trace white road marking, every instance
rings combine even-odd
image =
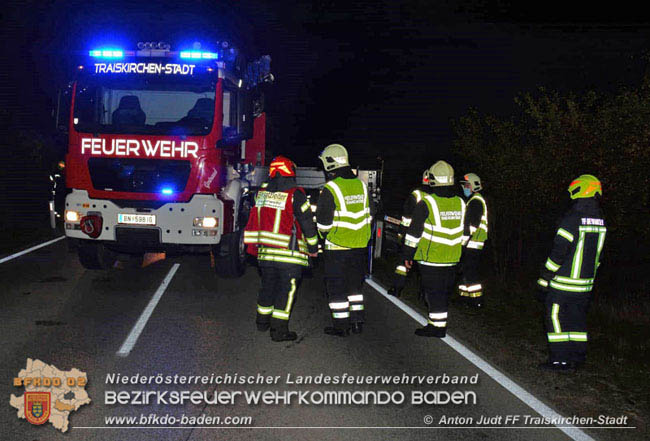
[[[175,263],[170,270],[144,310],[135,324],[124,342],[116,354],[121,357],[127,357],[130,353],[147,323],[159,301],[167,288],[180,265],[179,263]]]
[[[441,340],[476,366],[526,404],[542,416],[549,419],[555,419],[562,418],[562,416],[511,380],[505,375],[496,369],[487,362],[449,335]],[[369,285],[405,312],[424,327],[428,320],[412,308],[399,299],[388,294],[386,289],[374,280],[370,278],[365,280]],[[584,432],[573,425],[556,425],[556,427],[572,439],[576,441],[596,441]]]
[[[26,254],[64,239],[67,236],[61,236],[51,240],[32,247],[11,255],[5,257],[0,259],[0,264],[4,263],[11,260]]]

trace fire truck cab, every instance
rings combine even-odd
[[[244,252],[241,232],[248,216],[251,189],[255,180],[255,167],[265,165],[265,119],[263,85],[273,80],[268,55],[248,64],[239,52],[226,42],[218,42],[208,48],[198,44],[174,50],[166,43],[143,43],[132,50],[112,47],[91,49],[76,70],[76,78],[69,85],[70,106],[65,174],[67,193],[63,218],[66,236],[76,245],[81,263],[85,268],[98,269],[111,267],[119,254],[141,255],[148,251],[213,253],[217,274],[228,277],[240,276],[243,271]]]

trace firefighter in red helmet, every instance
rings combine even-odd
[[[272,160],[269,169],[269,178],[258,193],[244,232],[244,242],[249,253],[257,257],[262,279],[262,286],[258,295],[256,324],[259,331],[270,331],[271,339],[276,342],[296,340],[297,336],[295,332],[289,331],[288,324],[295,297],[302,274],[302,268],[308,265],[309,256],[317,257],[317,231],[310,208],[310,204],[303,189],[296,184],[296,166],[291,160],[283,156],[278,156]]]

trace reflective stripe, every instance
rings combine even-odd
[[[333,318],[349,318],[350,316],[350,312],[348,311],[344,311],[346,312],[333,312],[332,314]]]
[[[408,246],[413,247],[417,247],[418,244],[421,238],[413,236],[409,234],[406,234],[405,237],[405,244]]]
[[[547,337],[549,342],[565,342],[569,341],[569,333],[566,333],[559,332],[555,333],[547,333]]]
[[[461,297],[464,297],[477,298],[482,296],[482,291],[474,292],[461,291],[460,294]]]
[[[448,315],[448,312],[445,312],[441,313],[430,313],[428,314],[430,319],[435,320],[447,319]]]
[[[448,239],[435,236],[429,234],[425,232],[422,233],[422,238],[429,240],[429,241],[451,246],[459,244],[463,243],[462,242],[462,237],[458,237],[453,239]]]
[[[345,301],[347,302],[335,302],[329,303],[330,310],[331,309],[335,310],[348,309],[349,307],[349,302]]]
[[[412,220],[413,219],[402,216],[401,221],[401,225],[405,227],[409,227],[411,224]]]
[[[424,229],[429,231],[432,232],[438,232],[450,235],[454,235],[462,232],[463,231],[463,227],[462,225],[458,227],[454,228],[449,228],[441,227],[425,222],[424,225]],[[437,211],[437,204],[435,208]]]
[[[575,292],[590,292],[594,285],[583,286],[571,285],[559,283],[553,280],[550,281],[550,286],[555,289],[562,291]]]
[[[364,305],[351,305],[350,307],[350,311],[359,311],[364,310]]]
[[[328,240],[326,238],[325,243],[325,249],[330,250],[348,250],[351,248],[341,246],[334,244]]]
[[[300,208],[302,212],[305,212],[310,209],[310,205],[309,201],[305,201],[301,206]]]
[[[547,280],[539,278],[537,282],[539,286],[548,287],[549,284]]]
[[[271,314],[274,308],[273,306],[266,307],[258,304],[257,307],[257,312],[262,315],[266,315]]]
[[[359,230],[363,228],[367,225],[371,224],[371,218],[367,218],[362,220],[361,222],[357,223],[353,223],[342,221],[333,221],[332,225],[336,227],[340,227],[352,230]]]
[[[430,321],[428,322],[433,325],[435,327],[446,327],[447,323],[446,321],[439,322],[439,321],[434,322]]]
[[[418,203],[421,201],[422,197],[422,193],[421,191],[416,189],[417,190],[412,191],[412,195],[414,195],[416,200],[416,203]]]
[[[594,279],[593,278],[585,279],[579,279],[561,276],[556,276],[552,279],[562,283],[581,285],[590,285],[594,283]]]
[[[461,236],[461,243],[464,247],[467,244],[470,238],[470,236],[466,236],[465,235]]]
[[[328,231],[333,227],[333,223],[331,224],[326,225],[318,223],[317,224],[317,228],[320,230],[324,231]]]
[[[279,319],[288,320],[290,315],[289,313],[279,310],[274,310],[271,317]]]
[[[363,217],[368,214],[370,213],[370,211],[369,207],[367,207],[362,210],[358,212],[343,211],[343,210],[334,211],[334,216],[343,217],[348,217],[353,219],[357,219]]]
[[[346,206],[344,197],[340,189],[337,184],[333,181],[330,181],[325,184],[325,187],[330,189],[334,192],[334,196],[338,199],[340,207],[341,210],[346,211]]]
[[[561,228],[559,228],[557,232],[557,235],[559,235],[563,237],[569,241],[569,242],[573,242],[574,240],[574,235],[569,232]]]
[[[549,270],[553,272],[556,272],[560,267],[561,266],[555,263],[549,258],[548,258],[546,262],[545,267]]]
[[[398,265],[395,270],[395,273],[401,275],[407,275],[407,270],[405,266],[403,265]]]
[[[479,242],[473,241],[470,240],[467,244],[467,248],[472,249],[483,249],[484,245],[484,243],[483,242]]]
[[[583,256],[584,250],[585,232],[580,231],[580,233],[573,260],[572,265],[571,274],[570,274],[572,278],[579,278],[582,267]]]
[[[569,340],[572,341],[588,341],[587,334],[586,332],[569,332]]]
[[[308,266],[308,260],[303,258],[290,257],[286,256],[266,255],[262,255],[258,255],[258,260],[278,262],[295,264],[304,266]]]
[[[467,291],[472,292],[476,291],[480,291],[482,289],[482,285],[480,284],[475,284],[473,285],[467,286]]]
[[[551,318],[554,331],[556,334],[562,332],[559,320],[559,304],[555,303],[552,304],[551,314]]]
[[[317,245],[318,241],[318,240],[317,236],[312,236],[314,237],[310,237],[306,238],[307,243],[311,245]]]
[[[361,302],[364,300],[364,296],[362,294],[358,294],[356,295],[352,295],[348,296],[348,300],[351,302]]]
[[[423,261],[418,261],[418,264],[427,266],[442,267],[448,267],[456,265],[455,263],[435,263]]]

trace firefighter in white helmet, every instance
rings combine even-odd
[[[412,190],[404,203],[402,213],[399,237],[403,240],[406,230],[410,227],[414,210],[417,205],[425,195],[429,194],[430,191],[428,175],[428,169],[423,172],[421,184]],[[408,271],[403,262],[398,262],[394,272],[393,285],[388,291],[389,294],[400,298],[402,288],[404,288]]]
[[[366,268],[367,247],[371,234],[371,207],[372,203],[366,184],[355,176],[349,164],[347,149],[339,144],[333,144],[326,147],[320,155],[328,181],[319,196],[316,214],[317,225],[319,233],[325,240],[324,259],[325,283],[333,325],[325,328],[326,334],[344,337],[349,335],[350,330],[355,333],[362,333],[364,318],[364,299],[362,291]]]
[[[470,307],[479,308],[483,306],[483,288],[479,274],[480,259],[485,242],[488,237],[488,214],[486,201],[480,193],[483,187],[479,176],[474,173],[465,174],[461,183],[465,197],[468,198],[465,220],[465,225],[468,229],[470,236],[465,244],[466,248],[463,252],[462,261],[462,280],[458,287],[460,296]]]
[[[464,229],[465,204],[461,197],[457,195],[454,186],[454,170],[446,161],[437,161],[428,171],[428,177],[431,193],[424,196],[415,208],[411,224],[406,233],[402,250],[402,259],[406,267],[410,268],[414,260],[418,262],[421,275],[421,289],[428,305],[428,325],[415,331],[416,336],[445,338],[447,326],[449,297],[454,286],[456,272],[455,268],[461,257],[462,242],[468,234]]]

